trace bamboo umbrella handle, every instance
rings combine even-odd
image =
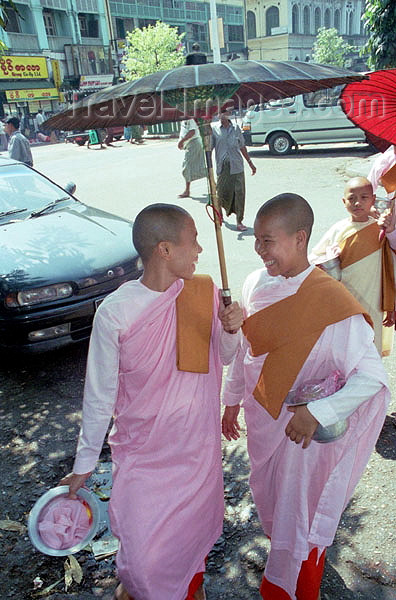
[[[210,123],[200,119],[198,124],[203,141],[204,147],[206,164],[208,173],[209,189],[211,203],[214,209],[214,219],[215,231],[218,254],[222,285],[222,298],[225,306],[231,305],[232,300],[228,282],[223,241],[221,227],[221,208],[216,191],[216,186],[213,169],[211,146],[211,141],[212,133]]]

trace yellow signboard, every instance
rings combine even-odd
[[[55,86],[59,89],[59,88],[61,84],[61,76],[59,62],[58,60],[51,59],[52,71],[53,78]]]
[[[0,59],[0,79],[44,79],[48,78],[48,71],[45,57],[13,56],[2,56]]]
[[[59,100],[59,96],[57,88],[49,88],[47,89],[16,90],[6,91],[6,97],[8,101],[19,102],[17,101],[24,100],[31,101],[42,100],[55,99]]]

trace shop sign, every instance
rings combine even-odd
[[[112,85],[113,79],[113,74],[107,74],[103,75],[81,75],[80,80],[80,89],[100,89]]]
[[[48,71],[45,57],[11,56],[2,56],[0,59],[0,79],[44,79],[48,78]]]
[[[7,100],[13,102],[17,102],[21,100],[33,101],[34,100],[48,100],[55,99],[59,100],[59,96],[57,88],[49,88],[47,89],[42,89],[20,90],[12,90],[6,91],[6,96]]]
[[[53,78],[55,86],[59,89],[62,80],[61,79],[60,68],[59,61],[54,59],[51,59],[52,70]]]

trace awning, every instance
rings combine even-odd
[[[4,80],[0,81],[0,91],[13,90],[40,89],[53,88],[54,86],[53,82],[46,80],[40,80],[26,79],[28,80],[8,81]]]
[[[53,100],[59,100],[59,93],[57,88],[39,88],[41,89],[10,90],[6,90],[5,93],[7,101],[11,102],[26,101]]]
[[[50,100],[59,100],[59,94],[58,90],[51,81],[45,80],[31,80],[17,81],[0,81],[0,91],[4,92],[6,97],[7,102],[29,101]]]

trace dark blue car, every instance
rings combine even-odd
[[[86,205],[49,179],[30,167],[0,156],[0,349],[33,352],[50,350],[89,338],[96,308],[106,295],[118,288],[124,282],[141,277],[142,263],[132,244],[132,222]]]

